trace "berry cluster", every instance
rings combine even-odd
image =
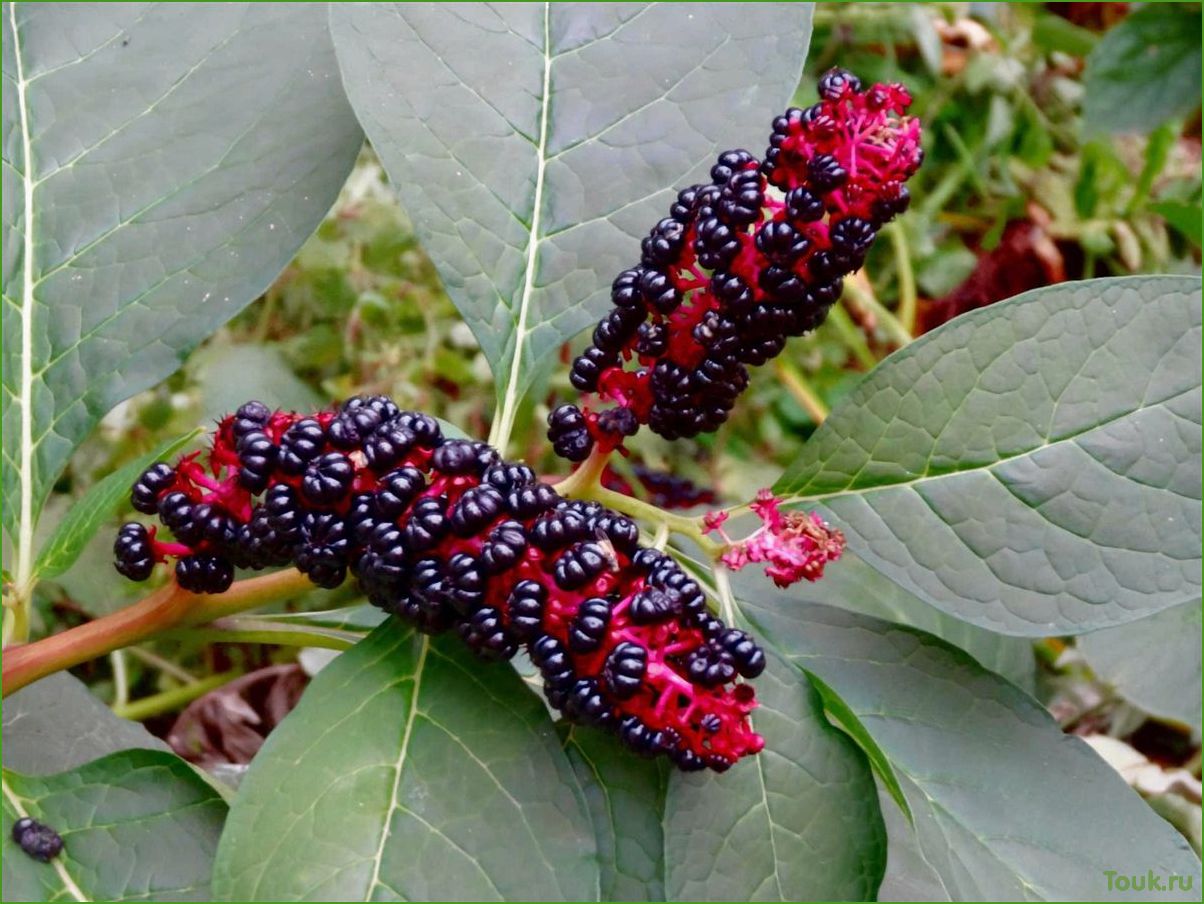
[[[615,405],[599,411],[566,403],[550,413],[548,436],[558,454],[574,462],[586,458],[595,444],[609,452],[646,424],[666,439],[694,436],[720,427],[748,382],[748,366],[759,366],[782,352],[787,338],[816,329],[841,291],[843,277],[861,266],[879,228],[909,205],[905,182],[920,165],[919,124],[903,115],[912,100],[903,86],[877,84],[864,91],[853,75],[835,68],[819,79],[820,102],[804,110],[792,108],[774,120],[769,148],[761,160],[742,149],[723,152],[711,172],[712,182],[682,189],[668,213],[643,241],[641,264],[619,274],[612,287],[613,308],[595,327],[591,343],[573,363],[570,379],[574,388]]]
[[[29,817],[22,817],[13,824],[12,831],[13,839],[27,855],[42,862],[48,862],[63,850],[63,841],[60,835],[51,828]]]
[[[293,564],[321,587],[336,587],[352,572],[372,603],[430,634],[454,628],[474,651],[486,658],[509,659],[523,645],[541,672],[548,701],[573,721],[613,730],[631,747],[646,755],[665,754],[682,769],[723,769],[764,745],[747,720],[755,704],[752,686],[734,680],[755,677],[765,666],[765,656],[747,634],[724,624],[708,612],[702,590],[668,555],[640,546],[636,523],[596,503],[566,500],[525,466],[504,461],[485,443],[445,438],[432,417],[400,410],[385,397],[357,397],[330,411],[310,416],[279,412],[253,401],[220,422],[205,468],[195,452],[172,467],[161,462],[144,473],[132,489],[132,504],[141,512],[158,515],[175,539],[165,543],[140,523],[124,524],[115,542],[116,568],[131,579],[145,580],[158,562],[175,556],[177,582],[196,592],[220,592],[230,585],[234,568]]]

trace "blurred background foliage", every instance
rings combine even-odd
[[[1064,280],[1133,273],[1199,272],[1201,252],[1200,5],[1103,3],[818,4],[812,48],[795,104],[810,105],[817,74],[838,63],[868,81],[902,81],[924,126],[926,162],[912,184],[912,209],[887,230],[825,325],[757,373],[733,418],[716,435],[670,445],[644,430],[615,475],[641,494],[665,489],[641,485],[632,465],[673,472],[733,503],[770,484],[831,407],[877,362],[910,339],[960,314],[1024,291]],[[130,460],[255,396],[275,406],[312,409],[358,392],[383,393],[454,423],[471,436],[486,436],[494,397],[489,369],[418,243],[370,148],[366,150],[326,221],[261,299],[204,344],[172,379],[115,409],[74,458],[40,523],[50,526],[90,485]],[[135,648],[75,671],[121,711],[145,716],[151,729],[167,737],[182,705],[225,679],[256,671],[262,678],[239,684],[238,704],[190,711],[187,733],[210,733],[209,754],[223,732],[236,735],[248,761],[257,743],[246,743],[247,713],[263,717],[253,735],[265,733],[297,695],[298,667],[267,669],[297,659],[296,650],[249,643],[216,643],[197,635]],[[1122,745],[1101,750],[1200,848],[1200,729],[1150,716],[1097,676],[1074,647],[1052,638],[1036,648],[1045,673],[1039,694],[1068,730]],[[102,531],[68,573],[39,587],[37,631],[49,633],[117,609],[146,591],[119,578],[109,563],[112,531]],[[517,429],[516,453],[547,475],[565,469],[548,451],[541,427],[550,402],[573,397],[563,369]],[[326,608],[356,600],[353,589],[296,601],[292,608]],[[165,701],[162,707],[128,708],[139,698]],[[760,153],[764,136],[749,135],[749,148]]]

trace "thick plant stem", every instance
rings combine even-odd
[[[588,458],[568,477],[554,485],[554,489],[563,496],[574,497],[599,485],[600,478],[608,462],[611,453],[595,447]]]
[[[778,375],[787,389],[799,404],[808,414],[816,425],[822,424],[830,411],[796,366],[786,358],[782,357],[775,360],[775,368]]]
[[[163,692],[121,705],[114,705],[111,710],[120,717],[135,721],[140,721],[157,715],[176,711],[209,692],[239,677],[242,673],[239,669],[213,675]]]
[[[837,332],[846,346],[863,369],[867,371],[871,370],[878,364],[877,359],[869,347],[864,334],[841,305],[834,305],[828,315],[828,321]],[[852,280],[846,280],[845,294],[848,294]]]
[[[202,624],[283,598],[312,587],[307,578],[296,570],[290,569],[235,583],[225,594],[199,595],[183,590],[174,581],[134,604],[107,616],[33,643],[9,648],[4,651],[2,670],[2,692],[5,697],[38,679],[145,640],[171,628]]]

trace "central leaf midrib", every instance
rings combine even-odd
[[[522,293],[520,298],[512,360],[502,402],[490,433],[490,444],[504,453],[512,432],[518,401],[523,352],[527,334],[527,323],[534,286],[535,271],[538,260],[540,238],[539,233],[546,175],[548,128],[550,101],[550,80],[552,59],[550,39],[550,2],[544,1],[543,8],[543,66],[539,134],[536,150],[536,175],[532,217],[528,235],[527,258]]]
[[[413,684],[406,721],[396,762],[393,781],[389,798],[389,806],[382,822],[381,835],[374,861],[373,874],[365,892],[364,901],[370,901],[375,890],[380,884],[380,874],[386,845],[390,836],[389,827],[395,812],[401,808],[397,798],[412,736],[414,723],[418,713],[418,704],[426,658],[429,647],[429,636],[423,635],[419,654],[413,677]]]
[[[18,479],[20,483],[19,522],[17,536],[17,558],[16,583],[19,593],[25,593],[32,573],[33,517],[33,434],[32,391],[33,376],[32,359],[32,323],[35,301],[33,280],[35,247],[34,239],[33,206],[32,142],[29,125],[27,90],[16,12],[17,5],[14,1],[9,7],[10,24],[13,34],[13,51],[16,69],[16,87],[22,143],[23,164],[21,168],[23,199],[23,260],[22,275],[20,393],[17,401],[20,406],[20,462]]]

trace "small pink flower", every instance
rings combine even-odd
[[[802,579],[815,581],[822,577],[826,563],[839,559],[846,545],[843,533],[831,527],[815,513],[796,511],[781,512],[781,502],[769,489],[762,489],[750,507],[762,520],[762,526],[743,540],[732,542],[720,528],[724,518],[707,517],[705,523],[709,531],[716,530],[731,544],[720,559],[731,570],[739,570],[751,563],[768,562],[765,572],[780,587],[786,587]]]

